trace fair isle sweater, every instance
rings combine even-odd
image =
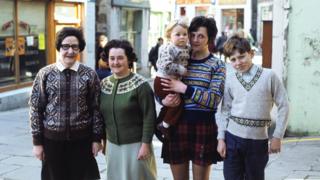
[[[178,79],[179,78],[186,72],[189,58],[189,51],[190,47],[186,46],[185,48],[181,48],[174,45],[170,42],[166,44],[159,47],[159,56],[157,62],[157,66],[158,70],[157,72],[157,76],[162,77]]]
[[[29,102],[30,108],[30,120],[34,146],[35,145],[42,145],[44,137],[54,140],[72,140],[91,137],[92,141],[100,142],[104,135],[103,122],[101,115],[99,112],[99,105],[100,83],[97,75],[94,70],[82,64],[76,62],[74,66],[69,69],[64,69],[61,63],[57,62],[56,64],[49,65],[41,69],[35,77]]]
[[[248,72],[242,73],[238,73],[230,67],[227,68],[227,73],[225,91],[221,106],[217,114],[218,131],[218,139],[224,139],[225,133],[227,131],[239,137],[249,139],[268,139],[267,126],[262,127],[256,126],[247,126],[234,121],[230,116],[253,120],[258,123],[265,120],[271,120],[270,112],[274,103],[277,107],[277,112],[276,127],[273,136],[281,139],[284,135],[287,124],[289,106],[286,91],[280,80],[272,70],[259,67],[257,65],[253,65]]]
[[[105,121],[106,127],[107,138],[111,143],[119,145],[140,142],[151,143],[153,135],[156,116],[154,97],[153,91],[145,78],[137,74],[131,73],[130,75],[121,79],[116,79],[113,75],[103,79],[101,83],[101,95],[100,100],[101,102],[100,109]]]
[[[189,59],[188,71],[187,75],[183,78],[183,82],[187,85],[187,89],[183,97],[184,99],[184,108],[183,119],[190,122],[194,122],[200,120],[213,120],[217,107],[221,100],[223,95],[224,90],[225,70],[225,63],[211,54],[204,59],[198,60]]]

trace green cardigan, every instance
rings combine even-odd
[[[103,79],[101,83],[100,108],[102,115],[103,115],[106,127],[107,139],[111,142],[118,145],[123,144],[135,143],[136,142],[151,143],[154,131],[154,127],[156,116],[154,97],[153,91],[147,81],[142,76],[132,73],[128,76],[121,79],[116,79],[113,75]]]

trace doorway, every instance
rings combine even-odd
[[[272,64],[272,21],[263,21],[263,28],[262,45],[262,67],[269,68],[271,68]]]

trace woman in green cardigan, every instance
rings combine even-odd
[[[102,80],[101,84],[100,109],[104,117],[106,128],[106,137],[107,141],[106,145],[107,177],[108,180],[120,180],[135,179],[156,180],[156,167],[152,144],[152,139],[154,131],[154,126],[156,115],[154,96],[152,89],[146,80],[141,76],[130,71],[133,66],[133,62],[136,61],[136,56],[130,43],[125,40],[111,40],[104,48],[104,59],[107,60],[112,71],[112,75]]]

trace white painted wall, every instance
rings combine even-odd
[[[83,22],[84,34],[86,42],[86,46],[82,54],[83,56],[83,63],[90,67],[94,69],[95,67],[95,22],[95,3],[93,2],[85,2],[84,5],[84,18]]]
[[[286,79],[287,77],[286,73],[286,69],[284,66],[284,59],[286,55],[287,51],[287,42],[285,32],[286,34],[285,29],[287,28],[289,21],[287,14],[288,13],[284,8],[285,6],[289,6],[288,5],[285,1],[287,0],[274,0],[273,5],[273,30],[272,34],[273,32],[272,42],[273,40],[272,49],[272,68],[276,73],[279,77],[281,79]]]
[[[273,19],[273,44],[272,69],[283,79],[287,89],[289,99],[290,107],[288,130],[291,132],[304,135],[306,134],[319,135],[320,133],[319,109],[320,101],[320,48],[320,27],[316,20],[319,4],[320,6],[320,1],[316,0],[308,0],[308,2],[297,0],[274,0]]]

